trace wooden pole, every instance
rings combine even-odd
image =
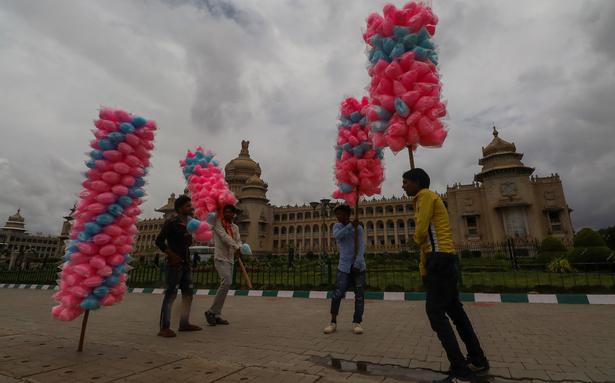
[[[412,146],[408,146],[407,149],[408,149],[409,159],[411,169],[415,169],[415,165],[414,161],[413,150]]]
[[[249,277],[247,271],[243,262],[241,258],[239,256],[237,259],[243,275],[246,281],[248,288],[252,290],[253,286]]]
[[[351,273],[354,268],[354,264],[358,255],[358,248],[359,240],[358,227],[354,229],[354,250],[353,261],[351,265]],[[355,204],[355,220],[358,220],[359,216],[359,193],[357,190],[357,196]]]
[[[83,317],[82,322],[81,330],[78,348],[78,352],[82,352],[83,351],[83,347],[85,335],[89,314],[89,310],[86,310]]]

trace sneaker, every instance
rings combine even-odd
[[[361,334],[363,333],[363,329],[360,323],[353,323],[352,326],[352,332],[355,334]]]
[[[200,327],[192,324],[188,324],[184,326],[180,326],[179,330],[177,331],[184,332],[200,331],[203,329]]]
[[[440,380],[434,380],[433,383],[472,383],[476,381],[471,377],[467,378],[465,378],[455,377],[454,375],[450,375],[445,378]]]
[[[205,312],[205,316],[207,323],[211,326],[215,326],[217,323],[215,314],[209,311],[207,311]]]
[[[215,317],[215,321],[216,325],[228,325],[230,324],[227,320],[223,319],[220,317]]]
[[[164,328],[166,329],[161,329],[157,335],[163,337],[167,338],[176,337],[176,333],[172,330],[169,328]]]
[[[329,325],[325,327],[324,332],[326,334],[330,334],[336,331],[336,323],[330,323]]]
[[[474,372],[474,373],[478,373],[488,371],[490,367],[489,363],[487,359],[486,359],[481,363],[474,363],[470,361],[468,361],[468,368]]]

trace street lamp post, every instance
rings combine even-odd
[[[319,258],[321,261],[326,258],[327,252],[326,247],[324,244],[324,230],[326,225],[325,220],[327,212],[333,210],[336,204],[335,203],[331,203],[329,199],[321,199],[320,202],[310,202],[310,205],[315,213],[318,208],[320,208],[321,223],[320,232],[320,254]]]
[[[320,202],[310,202],[310,205],[315,213],[318,208],[320,208],[321,221],[320,230],[320,246],[321,250],[319,256],[319,262],[321,266],[322,270],[322,274],[325,278],[325,281],[330,284],[331,282],[331,277],[330,262],[327,262],[327,266],[324,261],[327,259],[326,252],[326,248],[324,244],[324,233],[326,225],[325,221],[326,215],[328,211],[332,211],[336,205],[335,203],[330,203],[330,199],[321,199]]]

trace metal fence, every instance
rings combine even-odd
[[[557,273],[547,272],[544,264],[531,263],[532,259],[522,259],[513,264],[507,258],[495,258],[460,259],[460,286],[462,291],[473,292],[542,292],[546,293],[569,292],[598,293],[615,291],[615,264],[611,263],[576,265],[583,266],[570,273]],[[255,290],[331,290],[334,284],[337,262],[336,258],[328,258],[323,261],[305,259],[288,262],[279,259],[275,261],[259,261],[247,260],[245,264]],[[393,256],[379,258],[367,257],[366,289],[374,291],[422,291],[423,287],[416,259],[401,258]],[[57,276],[58,269],[41,269],[36,270],[0,271],[0,283],[41,284],[54,284]],[[165,265],[139,265],[129,273],[128,283],[130,287],[164,287]],[[220,280],[211,261],[197,264],[193,266],[193,281],[196,288],[216,288]],[[232,285],[234,289],[247,289],[242,273],[235,266]]]

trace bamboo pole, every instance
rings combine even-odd
[[[246,281],[248,288],[252,290],[253,286],[249,277],[247,271],[243,262],[241,258],[239,256],[237,259],[241,270],[244,277]]]
[[[83,351],[83,347],[86,329],[90,310],[86,310],[83,318],[82,321],[81,331],[80,336],[78,348],[78,352],[82,352]]]
[[[411,169],[415,169],[415,165],[414,161],[413,150],[412,146],[408,146],[407,148],[408,150],[409,160]]]

